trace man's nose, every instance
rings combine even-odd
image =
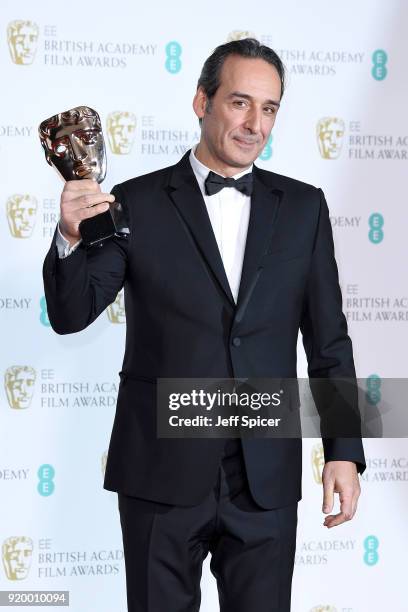
[[[259,133],[261,130],[261,110],[255,108],[248,112],[244,126],[248,129],[253,133]]]

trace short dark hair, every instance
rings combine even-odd
[[[260,43],[259,41],[253,38],[246,38],[244,39],[231,41],[216,47],[212,54],[207,59],[204,64],[197,84],[197,88],[202,87],[208,99],[206,110],[210,110],[211,100],[215,94],[220,85],[220,76],[222,67],[227,57],[231,55],[235,55],[247,58],[258,59],[262,59],[275,67],[280,78],[281,84],[281,99],[283,95],[285,87],[285,69],[281,59],[276,52],[269,47]],[[203,119],[199,119],[200,126]]]

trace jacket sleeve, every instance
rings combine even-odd
[[[43,267],[43,276],[48,315],[52,328],[59,334],[67,334],[81,331],[93,322],[106,307],[115,300],[117,294],[123,286],[126,274],[129,244],[130,237],[114,237],[107,240],[99,246],[97,245],[87,248],[81,243],[75,251],[65,258],[59,259],[56,243],[57,229],[56,230],[50,248],[46,256]],[[116,200],[124,204],[120,188],[116,186],[112,191]]]
[[[347,322],[342,310],[342,298],[338,278],[338,271],[334,253],[333,237],[328,208],[323,192],[319,188],[320,206],[307,287],[305,293],[301,323],[301,330],[308,363],[308,372],[311,389],[320,416],[325,462],[336,460],[355,461],[359,474],[365,470],[365,459],[361,436],[361,426],[358,408],[358,392],[351,339],[348,334]],[[345,437],[336,437],[335,431],[348,431],[354,433]]]

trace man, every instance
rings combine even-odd
[[[301,496],[301,441],[297,439],[164,439],[156,436],[156,383],[158,378],[296,377],[296,342],[300,326],[308,359],[310,377],[355,377],[352,349],[343,312],[327,206],[321,189],[256,168],[253,164],[267,143],[283,95],[284,71],[278,55],[252,38],[220,45],[205,62],[192,105],[202,127],[200,144],[173,166],[127,181],[113,189],[114,197],[128,208],[131,237],[107,240],[102,248],[85,249],[80,242],[79,222],[107,210],[112,195],[100,193],[98,185],[88,181],[66,183],[61,200],[60,236],[57,231],[43,267],[50,322],[58,333],[71,333],[85,328],[113,301],[124,284],[127,327],[126,348],[104,487],[118,492],[125,554],[129,611],[198,611],[200,604],[200,581],[203,558],[211,551],[211,570],[217,579],[221,612],[284,612],[289,610],[295,547],[298,501]],[[359,494],[358,471],[365,469],[361,438],[325,438],[324,443],[324,513],[332,512],[334,491],[340,493],[340,514],[326,516],[325,525],[330,528],[353,517]]]

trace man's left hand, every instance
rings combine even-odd
[[[338,493],[340,502],[340,511],[338,514],[326,516],[324,522],[324,526],[330,528],[341,524],[352,519],[356,513],[358,499],[361,491],[356,464],[351,461],[329,461],[324,466],[322,475],[323,491],[323,506],[322,511],[326,514],[332,512],[334,503],[334,493]]]

